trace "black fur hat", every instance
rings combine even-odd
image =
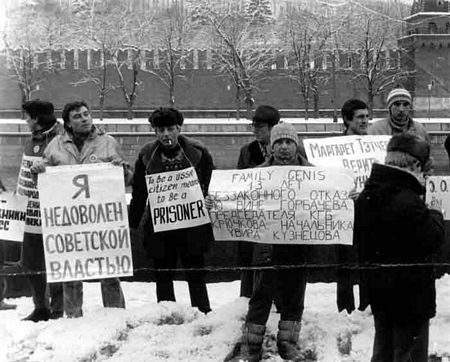
[[[422,168],[424,168],[430,160],[430,143],[423,138],[413,134],[405,132],[402,133],[394,135],[390,140],[387,146],[387,152],[401,152],[406,153],[414,157],[420,161]]]
[[[175,125],[182,126],[184,119],[182,113],[176,109],[172,108],[166,108],[160,107],[153,112],[149,117],[149,121],[153,128],[158,127],[165,127]]]
[[[280,119],[280,115],[278,110],[275,108],[269,105],[261,105],[259,106],[258,106],[252,119],[254,123],[266,123],[271,127],[272,127],[278,123]]]

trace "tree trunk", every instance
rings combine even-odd
[[[313,118],[318,119],[319,117],[319,94],[318,92],[314,92],[313,95],[313,105],[314,109]]]
[[[309,101],[308,96],[304,96],[304,105],[305,109],[304,107],[305,115],[305,120],[308,120],[309,118]]]
[[[236,119],[239,120],[240,118],[240,89],[237,85],[236,89],[235,98],[236,115]]]
[[[246,118],[249,120],[251,120],[253,116],[253,111],[252,113],[253,107],[253,102],[251,98],[246,98]]]
[[[100,121],[103,121],[104,102],[105,98],[104,94],[101,94],[99,98],[99,106],[100,110],[98,111],[100,111],[99,118]]]
[[[133,104],[129,102],[128,104],[127,102],[127,118],[128,120],[132,120],[133,118],[133,109],[132,111]]]
[[[367,102],[369,113],[369,119],[372,119],[373,117],[373,109],[374,97],[373,93],[371,89],[369,89],[368,92],[367,97],[368,95],[368,102]]]

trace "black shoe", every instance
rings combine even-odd
[[[50,317],[51,314],[49,310],[47,309],[42,308],[38,309],[35,309],[31,314],[21,320],[24,321],[31,321],[35,322],[44,321],[48,321]]]
[[[2,300],[1,302],[0,300],[0,310],[12,310],[17,308],[17,305],[13,304],[9,304]]]
[[[53,320],[55,320],[63,317],[64,312],[62,311],[52,311],[50,312],[50,316],[49,318]]]

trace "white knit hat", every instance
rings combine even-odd
[[[396,88],[392,90],[391,90],[387,97],[387,107],[389,110],[393,103],[397,102],[398,101],[406,101],[410,103],[411,105],[412,101],[412,97],[409,91],[405,89],[401,88]]]
[[[295,129],[292,125],[288,123],[280,122],[273,127],[271,131],[271,147],[273,147],[273,144],[277,141],[281,139],[290,139],[296,143],[297,146],[299,142],[296,130]]]

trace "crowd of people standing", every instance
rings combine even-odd
[[[368,106],[360,99],[350,99],[342,105],[343,135],[391,135],[384,165],[375,163],[362,193],[352,193],[355,209],[353,245],[326,249],[325,253],[337,253],[348,262],[359,264],[359,270],[338,270],[337,309],[354,311],[353,282],[359,282],[361,311],[370,305],[374,317],[375,333],[372,361],[427,361],[429,320],[436,314],[435,277],[431,263],[433,257],[445,241],[443,212],[424,203],[425,180],[432,170],[430,139],[424,127],[411,117],[412,97],[406,89],[394,88],[387,97],[388,116],[370,124]],[[33,161],[28,170],[21,170],[36,184],[36,175],[53,166],[110,162],[123,168],[125,184],[133,188],[129,214],[129,224],[132,236],[143,230],[144,247],[156,270],[156,292],[158,301],[175,301],[172,270],[176,269],[178,258],[187,270],[186,274],[192,306],[207,314],[211,309],[204,276],[205,256],[214,238],[211,224],[160,232],[155,232],[147,200],[146,176],[194,167],[208,209],[213,205],[208,191],[214,166],[213,159],[207,148],[198,141],[182,134],[183,114],[174,108],[158,108],[149,116],[149,123],[157,139],[141,148],[133,168],[128,164],[117,141],[94,125],[89,107],[84,101],[68,102],[62,111],[63,125],[57,122],[52,103],[39,100],[25,102],[23,108],[31,135],[24,149],[24,157]],[[277,337],[278,352],[284,360],[299,361],[301,356],[298,343],[307,285],[306,265],[309,245],[289,245],[257,244],[241,241],[238,249],[240,266],[249,268],[241,273],[240,296],[249,298],[248,310],[239,340],[226,357],[225,361],[259,361],[262,357],[265,328],[273,303],[280,316]],[[64,317],[73,318],[82,317],[83,291],[81,281],[46,284],[42,230],[34,228],[25,232],[20,263],[30,282],[33,296],[34,310],[24,319],[36,322]],[[279,111],[271,105],[261,105],[256,109],[251,126],[256,139],[241,147],[236,169],[277,166],[313,166],[307,159],[303,145],[293,125],[280,121]],[[104,307],[125,308],[125,299],[118,277],[100,280]],[[298,265],[298,268],[253,270],[255,266],[286,265]],[[368,265],[385,265],[368,269]]]

